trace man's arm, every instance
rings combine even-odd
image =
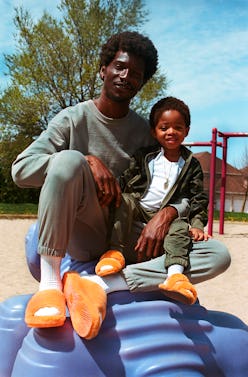
[[[95,156],[89,155],[85,157],[88,162],[90,168],[95,181],[98,198],[101,206],[108,206],[113,200],[118,208],[121,201],[121,190],[119,184],[116,179],[113,175],[100,159]]]
[[[75,127],[74,126],[75,122],[67,109],[62,109],[49,123],[47,129],[40,134],[38,138],[29,145],[22,153],[18,155],[12,166],[12,176],[15,183],[21,187],[40,187],[43,185],[51,159],[53,159],[55,154],[63,150],[69,149]]]
[[[178,214],[177,209],[171,206],[168,206],[157,212],[154,216],[146,225],[142,231],[136,245],[135,250],[138,254],[138,262],[139,262],[145,259],[149,259],[154,258],[160,255],[164,252],[163,247],[164,238],[168,232],[170,225],[174,219],[178,218]]]
[[[54,154],[64,149],[67,149],[66,144],[58,133],[57,133],[55,128],[53,129],[44,131],[38,138],[25,149],[22,153],[18,155],[16,159],[12,165],[12,176],[15,183],[20,187],[40,187],[43,185],[47,172],[48,166]]]

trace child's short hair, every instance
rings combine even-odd
[[[153,129],[155,128],[158,121],[163,112],[169,110],[177,110],[183,117],[185,121],[186,127],[189,127],[191,119],[190,118],[190,111],[188,106],[181,100],[170,96],[171,97],[166,97],[158,101],[152,108],[150,113],[150,117],[149,119],[151,128]]]

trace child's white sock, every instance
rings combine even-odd
[[[100,285],[104,290],[107,294],[116,291],[130,290],[124,278],[121,274],[117,273],[115,274],[102,277],[101,277],[97,275],[82,275],[82,277],[90,280]]]
[[[176,274],[181,273],[181,275],[184,271],[184,267],[182,265],[176,264],[174,264],[168,267],[168,277],[174,274]]]

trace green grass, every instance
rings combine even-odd
[[[248,222],[248,213],[243,213],[229,212],[225,212],[224,216],[224,220],[229,221],[247,222]],[[214,211],[214,220],[219,220],[219,211]]]
[[[35,215],[37,214],[38,206],[37,204],[27,203],[14,204],[10,203],[0,203],[0,215]]]
[[[19,215],[28,215],[26,216],[33,215],[37,215],[38,206],[37,204],[27,203],[14,204],[10,203],[0,203],[0,215],[6,215],[6,216],[10,215],[14,216],[14,215],[18,216]],[[248,214],[246,213],[225,212],[225,220],[228,221],[248,222]],[[215,211],[214,214],[214,220],[219,220],[219,211]]]

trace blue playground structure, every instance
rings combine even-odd
[[[158,292],[135,294],[125,291],[109,294],[106,318],[98,336],[91,340],[84,340],[75,333],[71,325],[69,315],[63,327],[44,329],[28,329],[24,322],[25,307],[31,295],[22,295],[9,298],[0,304],[0,377],[168,377],[248,377],[248,326],[238,318],[227,313],[207,310],[198,303],[192,306],[188,306],[171,301]],[[39,280],[39,258],[36,252],[37,242],[37,223],[30,228],[26,238],[27,263],[33,276]],[[78,263],[65,256],[62,265],[62,274],[69,269],[91,274],[94,270],[94,263]]]

